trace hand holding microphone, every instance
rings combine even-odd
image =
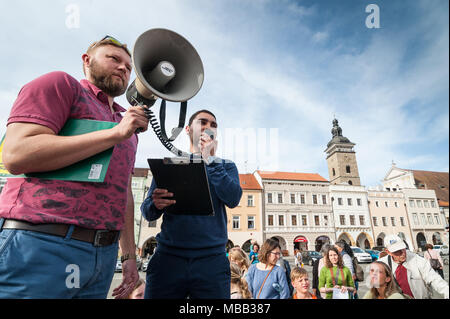
[[[199,139],[198,146],[199,149],[202,154],[202,157],[206,160],[208,160],[209,156],[213,156],[215,155],[215,151],[217,148],[217,140],[215,140],[215,132],[210,129],[205,129],[201,134]]]

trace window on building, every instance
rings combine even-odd
[[[437,225],[441,224],[440,223],[439,215],[438,214],[434,214],[435,220]]]
[[[235,229],[240,229],[240,216],[233,216],[232,219],[232,228]]]
[[[248,216],[248,229],[255,229],[255,216]]]
[[[422,208],[423,207],[422,202],[421,200],[416,200],[416,203],[418,208]]]
[[[338,198],[338,205],[342,206],[343,204],[343,199],[342,198]]]
[[[410,206],[410,207],[414,208],[415,206],[414,200],[409,200]]]
[[[254,205],[254,200],[253,195],[248,195],[247,198],[247,206],[249,207],[253,207]]]
[[[365,220],[364,215],[359,215],[360,225],[364,226],[365,224]]]
[[[394,226],[396,226],[395,220],[395,217],[391,217],[391,222],[392,226],[396,227]]]
[[[416,213],[411,214],[413,215],[413,220],[415,225],[419,225],[419,221],[418,216]]]
[[[267,193],[267,201],[269,204],[273,203],[272,193]]]
[[[300,202],[303,206],[305,203],[305,196],[306,195],[302,194],[300,196]]]
[[[379,203],[380,202],[376,201],[375,202],[376,207],[379,207]]]
[[[362,206],[362,201],[359,197],[357,200],[357,206]]]
[[[306,215],[302,215],[302,226],[307,226],[307,216]]]
[[[355,216],[354,215],[350,215],[350,225],[355,225]]]
[[[295,215],[291,215],[291,225],[293,226],[297,226],[297,216]]]
[[[278,218],[278,225],[280,226],[284,226],[284,217],[283,215],[279,215]]]
[[[432,215],[431,214],[427,214],[428,224],[432,225],[433,223]]]
[[[274,224],[274,216],[272,215],[268,215],[268,226],[273,226]]]
[[[424,214],[421,214],[421,218],[423,226],[424,225],[426,225],[426,221],[425,216]]]
[[[154,221],[150,221],[148,224],[148,227],[154,228],[157,227],[157,222],[155,219]]]
[[[345,215],[340,215],[340,225],[345,225]]]
[[[405,226],[405,221],[404,217],[400,217],[400,220],[401,226]]]
[[[386,217],[382,217],[383,226],[387,227],[385,226],[387,226],[387,221]]]
[[[430,203],[431,203],[431,207],[434,208],[436,207],[435,201],[433,200],[431,200]]]
[[[378,226],[378,222],[377,217],[373,217],[373,222],[374,226]]]
[[[282,193],[278,193],[278,203],[281,203],[279,204],[283,203],[283,194]]]
[[[328,217],[326,214],[324,217],[324,226],[328,226]]]
[[[386,200],[384,203],[386,208],[389,207],[388,202]]]
[[[320,224],[319,216],[317,215],[314,216],[315,226],[319,226]]]
[[[352,206],[352,199],[351,198],[347,198],[347,202],[348,206]]]
[[[397,209],[399,206],[398,207],[398,202],[396,201],[395,200],[394,205]]]
[[[425,208],[429,208],[430,206],[429,205],[429,201],[428,200],[424,200],[424,206]]]
[[[313,199],[313,204],[317,205],[318,204],[317,195],[313,194],[315,195],[312,195]]]
[[[322,204],[325,205],[327,204],[327,196],[326,195],[322,195]]]
[[[347,165],[346,168],[346,173],[351,173],[351,170],[349,165]]]
[[[295,194],[291,194],[290,196],[291,200],[291,204],[295,204],[296,202],[295,198]]]
[[[336,174],[335,170],[336,169],[332,168],[332,173],[334,177]]]

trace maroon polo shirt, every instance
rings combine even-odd
[[[115,145],[104,182],[100,183],[77,182],[31,178],[9,178],[0,196],[0,217],[28,221],[34,223],[55,223],[74,224],[85,228],[119,230],[123,228],[127,202],[127,192],[129,177],[133,170],[138,139],[135,133],[131,138]],[[58,134],[68,119],[87,119],[118,122],[122,119],[121,112],[127,111],[115,102],[113,105],[114,113],[111,112],[106,94],[85,79],[79,82],[67,73],[61,72],[51,72],[31,81],[22,88],[12,108],[7,124],[18,122],[34,123],[48,127]]]

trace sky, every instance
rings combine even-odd
[[[338,119],[343,135],[353,142],[362,185],[377,186],[388,172],[393,161],[399,168],[449,172],[449,4],[447,0],[420,1],[384,0],[343,0],[339,1],[311,0],[177,0],[125,1],[81,0],[59,1],[49,0],[31,1],[0,1],[0,136],[4,135],[10,110],[22,86],[43,74],[54,71],[65,71],[80,81],[83,77],[81,56],[91,43],[110,34],[132,48],[139,35],[149,29],[164,28],[177,32],[193,45],[202,59],[205,75],[202,88],[188,103],[188,116],[200,109],[208,109],[215,114],[218,122],[218,156],[235,161],[240,173],[253,173],[256,169],[292,172],[317,173],[329,180],[325,149],[331,139],[332,120]],[[135,167],[148,167],[146,159],[171,156],[150,129],[140,135]],[[178,121],[179,104],[170,102],[167,106],[166,128],[176,127]],[[188,152],[189,142],[186,134],[182,133],[173,145]],[[130,107],[124,95],[115,100],[126,108]],[[152,108],[159,114],[158,101]]]

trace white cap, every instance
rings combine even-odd
[[[406,247],[406,245],[403,240],[399,236],[395,235],[388,235],[384,238],[384,242],[387,250],[389,250],[389,252],[393,252],[407,248]]]

